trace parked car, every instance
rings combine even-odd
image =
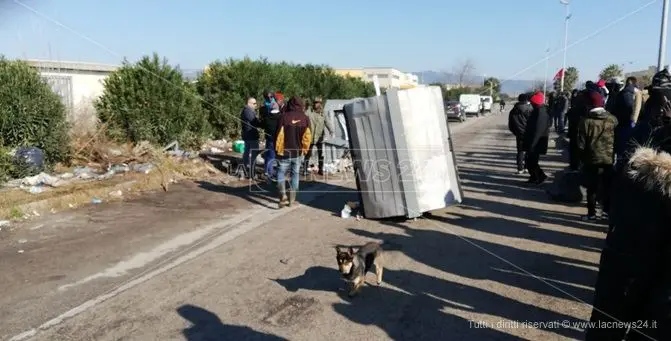
[[[480,110],[482,106],[480,95],[476,94],[462,94],[459,98],[459,102],[464,108],[466,114],[470,114],[480,116]]]
[[[449,119],[456,119],[462,122],[466,120],[466,115],[464,106],[458,101],[447,101],[445,104],[446,117]]]

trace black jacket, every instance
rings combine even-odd
[[[525,151],[542,155],[547,153],[549,134],[550,126],[552,122],[548,114],[547,107],[543,105],[537,106],[534,105],[534,107],[528,121],[525,133],[523,146]]]
[[[264,116],[262,120],[264,132],[265,134],[266,140],[271,141],[275,141],[280,114],[278,113],[272,114],[274,113],[267,112],[265,116]]]
[[[611,317],[623,322],[647,321],[647,327],[641,322],[642,332],[656,340],[671,340],[671,154],[659,151],[653,141],[650,145],[638,147],[632,155],[626,168],[618,172],[613,182],[615,186],[613,190],[610,217],[610,228],[601,257],[598,278],[596,282],[591,322],[612,322]],[[627,328],[611,328],[588,329],[586,335],[586,341],[621,340]],[[627,340],[651,340],[637,333],[630,332]]]
[[[631,117],[635,103],[635,87],[630,84],[623,88],[616,96],[615,103],[613,103],[613,113],[616,117],[618,119],[620,127],[627,127],[630,125]]]
[[[258,129],[260,126],[260,122],[254,110],[248,106],[245,106],[242,111],[240,115],[241,121],[241,139],[245,141],[254,141],[259,140],[260,135]]]
[[[533,110],[533,106],[529,103],[518,102],[514,106],[510,112],[508,120],[508,126],[511,133],[517,137],[523,137],[526,129],[527,122]]]

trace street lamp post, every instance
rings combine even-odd
[[[563,92],[564,90],[564,83],[566,68],[566,59],[568,40],[568,25],[570,17],[569,5],[569,0],[560,0],[560,3],[565,6],[565,12],[566,10],[565,19],[565,29],[564,42],[563,59],[563,63],[561,79],[560,84],[560,91]]]
[[[668,12],[669,0],[664,0],[663,5],[663,13],[661,27],[660,39],[658,61],[658,71],[661,71],[664,67],[666,50],[667,30],[668,16]]]

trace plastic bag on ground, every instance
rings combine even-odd
[[[47,185],[53,187],[57,187],[62,185],[66,182],[58,177],[55,177],[45,173],[40,173],[40,174],[22,179],[22,185],[30,186],[34,186]]]
[[[25,167],[29,174],[36,174],[42,172],[44,169],[44,162],[45,158],[44,151],[38,148],[34,147],[24,147],[17,149],[14,155],[14,162],[16,166],[21,167]]]

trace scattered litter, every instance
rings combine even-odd
[[[109,172],[118,173],[124,173],[130,171],[130,167],[126,164],[125,163],[121,164],[116,164],[112,166],[109,168]]]
[[[22,179],[22,185],[30,186],[34,186],[47,185],[53,187],[57,187],[63,185],[64,183],[60,178],[51,176],[51,175],[44,173],[40,173],[40,174]]]
[[[118,198],[123,196],[123,192],[121,190],[117,190],[117,191],[110,192],[109,194],[111,197],[115,197]]]
[[[220,149],[216,147],[210,147],[209,152],[213,154],[217,154],[224,153],[224,150]]]
[[[18,250],[19,255],[20,254],[23,254],[24,252],[24,250],[20,249],[22,250]]]
[[[133,170],[136,172],[145,174],[149,174],[154,167],[154,165],[150,164],[136,164],[134,165],[133,166]]]
[[[0,223],[0,227],[9,226],[10,222],[9,220],[1,220]]]
[[[79,178],[80,179],[85,180],[93,178],[97,175],[95,171],[89,167],[76,167],[73,172],[75,177]]]
[[[91,202],[94,204],[101,204],[102,202],[102,200],[98,198],[93,198]]]
[[[172,150],[178,151],[179,149],[179,145],[178,141],[174,141],[169,144],[162,150],[167,151]]]
[[[20,244],[24,244],[27,243],[27,240],[25,239],[22,239],[18,240],[19,245]]]
[[[359,204],[358,202],[348,201],[344,206],[342,210],[341,211],[341,217],[345,219],[347,219],[351,217],[353,211],[359,208]],[[358,221],[359,220],[360,220],[358,213],[356,216]]]
[[[74,206],[71,202],[69,205],[68,203],[68,207],[71,208],[75,208],[75,204]]]
[[[44,187],[40,186],[32,186],[24,189],[28,192],[32,194],[37,194],[41,193],[45,191]]]
[[[112,177],[116,174],[113,170],[109,170],[109,171],[103,174],[96,177],[96,179],[100,181],[100,180],[104,180],[108,179]]]
[[[34,217],[35,215],[37,217],[41,215],[35,210],[34,209],[32,213]]]
[[[74,176],[74,174],[72,173],[64,173],[60,175],[60,178],[66,180],[72,179]]]
[[[351,214],[352,210],[350,206],[346,204],[341,211],[341,217],[345,219],[347,219],[351,217]]]

